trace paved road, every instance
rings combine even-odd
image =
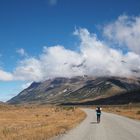
[[[94,110],[90,109],[83,109],[86,113],[87,114],[87,118],[78,126],[72,130],[68,132],[68,133],[58,137],[57,137],[52,140],[140,140],[140,121],[131,120],[131,119],[123,117],[118,115],[107,113],[102,113],[101,123],[99,124],[96,123],[96,115]]]

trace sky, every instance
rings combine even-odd
[[[29,86],[33,81],[43,81],[50,78],[61,77],[69,77],[86,75],[93,76],[115,76],[136,77],[140,77],[140,4],[140,0],[0,0],[0,101],[6,101],[17,94],[25,88]]]

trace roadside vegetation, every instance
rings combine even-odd
[[[140,104],[131,104],[127,105],[120,105],[108,106],[110,105],[106,106],[101,106],[103,107],[103,111],[112,113],[120,115],[131,118],[132,119],[140,120]]]
[[[68,130],[74,127],[82,121],[86,116],[84,112],[77,108],[69,107],[42,106],[0,106],[0,140],[46,140],[53,136],[60,135],[58,134],[64,133]]]

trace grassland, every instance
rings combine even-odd
[[[74,127],[84,119],[86,115],[79,109],[77,107],[76,109],[72,107],[56,107],[36,106],[22,106],[18,107],[12,106],[0,106],[0,140],[46,140],[51,137],[63,133],[68,130]]]
[[[133,105],[123,105],[109,106],[103,106],[103,111],[112,113],[120,115],[131,118],[132,119],[140,120],[140,104],[135,104]]]

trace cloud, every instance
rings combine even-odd
[[[73,51],[66,49],[62,46],[61,46],[57,45],[59,46],[54,46],[47,48],[48,47],[44,47],[43,52],[39,57],[38,59],[34,58],[29,58],[25,60],[21,61],[21,62],[17,67],[14,72],[14,77],[15,75],[16,79],[24,80],[28,80],[37,81],[44,80],[50,78],[59,77],[63,76],[64,77],[69,77],[73,76],[82,75],[82,70],[81,72],[78,68],[74,68],[73,65],[79,65],[82,61],[81,57],[80,59],[80,54],[77,53]]]
[[[30,86],[32,82],[28,82],[22,85],[22,89],[25,89]]]
[[[26,51],[22,48],[18,49],[15,51],[21,56],[27,56],[27,55]]]
[[[78,52],[67,49],[63,46],[59,45],[54,46],[46,47],[43,48],[42,54],[40,54],[38,58],[31,57],[26,59],[22,60],[19,64],[15,69],[13,73],[14,77],[18,80],[37,81],[45,80],[49,78],[60,77],[69,77],[86,75],[93,76],[139,76],[140,72],[140,56],[134,52],[129,52],[125,54],[124,54],[119,50],[113,49],[108,46],[107,46],[105,42],[101,41],[97,38],[96,34],[91,33],[86,29],[79,29],[74,32],[75,36],[76,34],[80,39],[79,50]]]
[[[57,5],[58,1],[59,0],[48,0],[49,4],[49,5],[53,6]]]
[[[24,80],[22,81],[26,80],[31,81],[41,80],[42,78],[41,63],[40,61],[36,59],[31,57],[32,58],[25,59],[21,61],[15,69],[13,73],[15,80]]]
[[[123,16],[119,16],[117,20],[108,24],[104,27],[104,35],[106,36],[112,41],[123,47],[124,47],[124,46],[129,48],[130,50],[135,52],[136,53],[140,54],[140,16],[135,17],[131,17],[126,15],[121,15]]]
[[[106,43],[102,41],[98,40],[96,34],[94,34],[90,33],[87,29],[81,29],[79,30],[78,30],[74,33],[76,34],[80,37],[81,41],[81,46],[80,44],[81,51],[83,56],[86,61],[84,71],[85,69],[85,74],[95,76],[108,76],[130,76],[134,75],[131,71],[131,70],[134,66],[134,63],[133,63],[135,60],[138,65],[137,65],[136,69],[139,69],[140,61],[140,56],[134,53],[128,53],[124,54],[120,51],[115,49],[113,49],[106,45]],[[127,63],[127,65],[122,64],[122,60],[125,60]]]
[[[20,80],[28,82],[37,81],[43,81],[50,78],[61,77],[68,77],[88,75],[91,76],[112,76],[135,77],[140,77],[140,57],[138,44],[136,44],[140,41],[136,39],[139,35],[139,27],[138,29],[139,21],[139,17],[133,17],[130,21],[128,16],[120,16],[116,22],[110,23],[104,27],[104,34],[110,39],[112,43],[117,42],[120,46],[124,44],[132,50],[124,53],[119,49],[113,48],[105,42],[107,41],[99,40],[96,34],[90,32],[85,28],[76,29],[73,34],[77,36],[80,40],[80,42],[77,51],[74,51],[66,48],[65,46],[59,45],[44,47],[41,54],[36,57],[31,56],[25,57],[20,61],[11,73],[0,70],[0,80],[6,81],[11,80]],[[25,54],[25,52],[22,48],[19,52],[22,54]],[[136,43],[133,41],[138,41]],[[130,46],[133,45],[134,47]],[[114,34],[114,39],[113,37]]]
[[[13,80],[13,75],[11,73],[3,71],[4,70],[0,70],[0,81],[9,81]]]

